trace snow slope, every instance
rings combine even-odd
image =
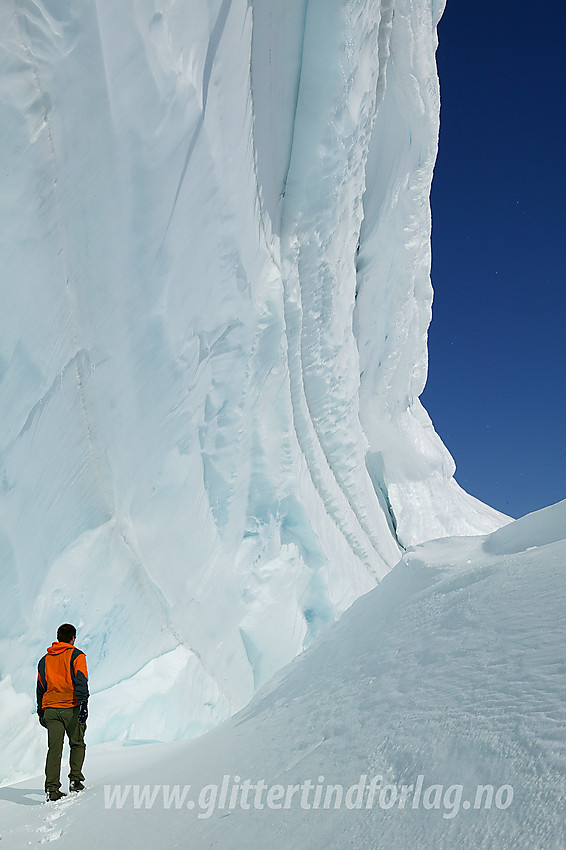
[[[15,738],[0,755],[0,781],[37,770],[39,747],[31,697],[36,663],[61,622],[74,622],[88,659],[99,708],[92,720],[92,740],[150,736],[166,740],[198,734],[245,704],[256,690],[394,566],[405,546],[442,535],[487,533],[506,520],[457,488],[453,464],[418,400],[426,375],[426,336],[431,307],[429,190],[437,143],[439,99],[434,54],[441,0],[162,0],[6,0],[0,4],[1,307],[0,318],[0,697]]]
[[[562,850],[566,845],[562,795],[566,778],[566,681],[564,675],[566,572],[566,501],[517,521],[487,537],[442,539],[413,547],[377,588],[358,600],[313,646],[278,674],[243,711],[196,741],[128,747],[115,743],[92,748],[87,756],[89,788],[82,796],[55,804],[39,804],[42,777],[0,790],[3,846],[13,850],[48,839],[56,848],[183,847],[241,850],[285,849],[420,850]],[[362,808],[334,807],[337,791],[324,808],[326,785],[357,786],[363,776]],[[245,782],[298,787],[286,808],[264,789],[241,794]],[[415,785],[421,775],[422,794],[408,790],[404,809],[399,806],[402,785]],[[475,809],[477,785],[494,788],[490,808],[484,790]],[[380,777],[372,807],[366,807],[372,777]],[[175,785],[186,795],[179,806],[169,801]],[[223,776],[228,792],[220,809]],[[316,786],[325,788],[316,806]],[[348,799],[354,807],[358,798],[355,790]],[[115,796],[117,784],[122,796],[120,808]],[[145,798],[138,795],[148,785]]]

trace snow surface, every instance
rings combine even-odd
[[[41,804],[42,776],[0,790],[2,846],[14,850],[49,840],[57,848],[217,848],[221,850],[319,850],[323,848],[362,850],[562,850],[566,845],[563,794],[566,771],[566,686],[564,654],[566,643],[566,501],[517,521],[487,537],[447,538],[412,547],[378,587],[361,598],[301,656],[276,675],[243,711],[195,741],[164,744],[103,744],[87,750],[87,792],[56,804]],[[413,784],[422,774],[425,788],[441,785],[440,797],[433,788],[414,809],[411,795],[405,808],[374,806],[360,809],[300,807],[300,790],[286,809],[268,808],[266,792],[255,808],[255,790],[248,797],[249,809],[241,808],[241,795],[217,809],[208,784],[263,781],[268,785],[340,784],[345,787],[382,775],[380,788]],[[478,785],[512,786],[511,804],[466,808]],[[182,806],[164,808],[164,786],[189,786]],[[105,807],[105,795],[119,784],[125,796],[122,807]],[[126,786],[147,786],[152,804],[134,805],[134,791]],[[313,789],[304,800],[314,806]]]
[[[453,479],[454,466],[418,399],[426,378],[426,334],[431,312],[429,191],[437,144],[439,97],[434,55],[441,0],[119,0],[4,0],[0,5],[0,150],[3,190],[0,196],[2,303],[0,319],[0,709],[12,733],[0,753],[0,781],[32,774],[39,769],[42,748],[32,697],[36,663],[61,622],[74,622],[89,660],[93,697],[90,742],[146,737],[168,740],[199,734],[247,703],[256,690],[393,567],[406,546],[444,535],[487,533],[507,520],[462,492]]]

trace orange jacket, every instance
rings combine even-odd
[[[38,665],[37,690],[37,709],[40,717],[46,707],[61,708],[68,708],[87,701],[89,696],[88,685],[88,675],[85,654],[70,643],[60,642],[54,642],[48,649],[46,655],[42,657]]]

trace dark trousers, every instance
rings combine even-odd
[[[82,768],[85,756],[85,749],[84,736],[86,725],[78,721],[79,709],[78,705],[73,708],[46,708],[44,712],[44,718],[48,734],[48,749],[45,767],[45,791],[59,790],[61,785],[60,780],[61,761],[65,732],[69,740],[70,750],[70,766],[69,779],[83,781]]]

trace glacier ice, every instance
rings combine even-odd
[[[439,97],[434,55],[441,0],[184,0],[124,0],[8,0],[0,5],[0,152],[4,189],[0,197],[2,292],[0,324],[0,565],[0,698],[17,713],[33,687],[35,664],[61,621],[75,622],[89,659],[93,690],[90,741],[124,737],[182,737],[204,730],[247,702],[253,692],[397,562],[405,547],[433,537],[489,532],[506,519],[462,492],[453,479],[454,465],[418,399],[426,377],[426,336],[431,307],[429,190],[437,144]],[[32,698],[26,699],[30,714],[20,740],[35,741]],[[153,707],[167,694],[168,716],[157,721]],[[25,768],[12,756],[2,775]]]

